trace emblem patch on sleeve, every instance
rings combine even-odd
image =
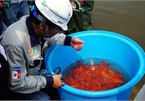
[[[12,78],[15,79],[20,79],[21,77],[21,67],[14,67],[12,73]]]

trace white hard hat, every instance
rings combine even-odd
[[[40,12],[49,20],[53,23],[57,25],[63,29],[63,30],[67,30],[68,29],[67,25],[69,21],[72,16],[72,8],[71,4],[69,0],[35,0],[35,3]]]

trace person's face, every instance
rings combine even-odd
[[[48,37],[48,38],[52,37],[60,32],[62,30],[57,26],[52,27],[54,28],[49,28],[48,24],[47,26],[46,24],[46,30],[45,31],[46,33],[45,34],[50,37]]]
[[[62,29],[57,26],[55,26],[55,30],[53,26],[53,28],[50,28],[47,24],[45,30],[46,33],[44,33],[43,29],[43,25],[44,24],[40,23],[40,32],[39,36],[44,37],[45,35],[45,34],[49,36],[48,38],[51,38],[52,37],[61,31],[61,30]],[[51,31],[53,30],[54,30],[52,34]],[[51,34],[49,37],[50,32]]]

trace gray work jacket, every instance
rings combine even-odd
[[[45,88],[47,82],[46,81],[45,77],[37,75],[40,69],[42,63],[41,63],[43,59],[42,54],[42,47],[41,42],[37,42],[34,40],[31,39],[35,39],[33,34],[31,32],[31,36],[26,25],[26,20],[28,16],[25,16],[20,19],[20,20],[9,26],[5,32],[1,35],[2,41],[1,39],[1,43],[4,48],[5,49],[9,64],[10,64],[10,79],[11,85],[10,83],[10,88],[12,91],[26,94],[36,92],[43,88]],[[51,38],[47,38],[45,44],[44,43],[45,47],[47,44],[60,44],[64,45],[64,41],[66,37],[66,35],[62,34],[57,34]],[[33,42],[33,46],[32,44]],[[37,62],[38,61],[40,62]]]

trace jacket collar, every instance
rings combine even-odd
[[[29,16],[26,20],[26,25],[28,29],[28,31],[30,36],[31,44],[32,47],[38,44],[40,44],[38,37],[37,37],[31,22],[30,18]]]

